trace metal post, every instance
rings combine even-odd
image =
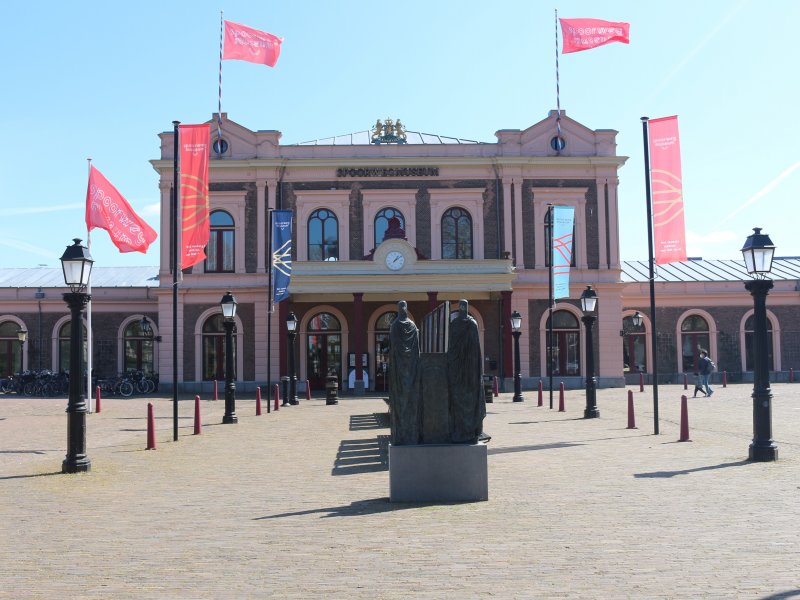
[[[289,332],[289,354],[288,358],[289,362],[289,393],[288,400],[291,405],[295,405],[299,404],[297,396],[297,381],[295,359],[295,342],[297,335],[296,331]]]
[[[83,350],[83,326],[81,318],[81,313],[91,297],[86,293],[66,293],[62,296],[71,310],[70,358],[69,365],[70,372],[68,405],[66,410],[68,417],[68,436],[67,453],[62,465],[62,473],[69,473],[85,472],[91,470],[91,462],[86,453],[86,416],[88,409],[85,396],[82,392]]]
[[[225,411],[222,422],[225,424],[237,423],[238,419],[235,413],[235,392],[234,371],[233,330],[235,326],[235,321],[224,319],[223,324],[226,332],[225,353]]]
[[[178,307],[178,274],[180,263],[180,258],[178,248],[178,230],[180,199],[180,171],[179,158],[180,154],[179,133],[180,121],[173,121],[174,131],[173,137],[174,141],[173,150],[174,154],[173,175],[171,236],[172,258],[172,271],[173,275],[172,286],[172,358],[173,410],[173,440],[178,442],[178,421],[179,417],[178,402],[178,327],[177,323]]]
[[[586,407],[584,413],[584,418],[596,418],[600,416],[599,410],[597,406],[596,395],[597,381],[595,375],[594,353],[593,340],[593,326],[597,316],[591,315],[586,315],[581,318],[585,326],[587,350],[586,351],[587,372],[586,381]]]
[[[774,461],[778,459],[778,449],[772,438],[772,422],[771,405],[772,395],[769,380],[768,347],[766,300],[769,291],[773,286],[772,280],[766,279],[755,279],[745,283],[745,287],[752,295],[754,302],[754,343],[753,348],[754,370],[754,386],[752,395],[753,405],[753,440],[749,448],[749,460],[761,462]]]
[[[521,334],[521,331],[513,331],[514,343],[514,391],[513,402],[522,402],[524,399],[521,394],[521,381],[520,350],[519,342]]]

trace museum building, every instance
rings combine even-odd
[[[525,130],[499,130],[493,144],[407,131],[399,121],[378,121],[372,130],[299,144],[282,145],[280,131],[252,131],[221,115],[222,140],[213,135],[209,172],[211,233],[205,260],[182,273],[178,287],[177,340],[172,336],[171,193],[173,182],[173,132],[161,133],[161,157],[151,162],[159,177],[161,209],[159,267],[111,268],[95,263],[92,285],[93,368],[99,376],[134,369],[157,372],[166,389],[171,388],[173,344],[177,344],[178,379],[184,391],[207,389],[212,380],[224,379],[224,333],[219,299],[230,289],[238,303],[234,340],[237,389],[277,382],[289,369],[286,318],[293,312],[298,322],[294,359],[298,379],[321,391],[328,375],[336,375],[341,388],[356,393],[386,390],[388,332],[399,300],[407,300],[409,316],[417,322],[442,303],[466,299],[479,327],[485,371],[510,385],[514,362],[510,319],[514,310],[521,315],[520,356],[523,387],[530,388],[548,375],[549,204],[575,207],[574,251],[570,279],[571,299],[559,299],[553,308],[552,375],[569,387],[581,387],[586,373],[586,339],[578,297],[589,284],[599,296],[594,341],[599,386],[620,386],[641,372],[650,380],[652,359],[647,263],[620,260],[619,239],[627,227],[645,227],[645,210],[621,224],[618,201],[619,172],[627,159],[616,154],[616,131],[587,128],[562,112],[558,137],[555,112]],[[705,347],[731,381],[752,378],[752,300],[742,284],[749,278],[739,257],[724,261],[691,260],[658,267],[656,280],[659,382],[677,382],[696,369],[699,350]],[[0,269],[0,370],[5,376],[21,368],[63,370],[68,362],[70,315],[61,297],[65,287],[60,269]],[[785,379],[800,366],[798,336],[800,259],[776,258],[772,274],[775,286],[767,298],[771,366],[775,379]],[[293,211],[291,296],[269,311],[269,210]],[[20,328],[29,332],[24,344],[17,339]],[[152,333],[142,329],[143,316],[152,324]],[[643,324],[635,326],[632,317],[639,312]]]

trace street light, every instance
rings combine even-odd
[[[514,351],[514,389],[513,402],[522,402],[524,399],[521,394],[520,351],[519,341],[521,334],[522,316],[516,309],[511,316],[511,326],[515,344]]]
[[[67,454],[62,464],[62,473],[85,472],[91,470],[91,462],[86,453],[86,415],[88,409],[83,390],[81,375],[83,371],[83,327],[81,313],[92,296],[83,292],[88,284],[93,262],[87,247],[83,246],[80,239],[75,237],[73,246],[68,246],[61,258],[64,279],[71,292],[62,295],[71,312],[71,325],[69,370],[70,374],[67,412],[68,418],[68,443]]]
[[[18,332],[18,339],[20,343],[20,374],[23,370],[24,364],[24,345],[27,339],[28,333],[26,329],[20,329]]]
[[[753,440],[749,448],[749,460],[761,462],[774,461],[778,459],[778,449],[772,438],[772,425],[771,404],[772,396],[769,379],[767,317],[766,310],[766,298],[773,285],[772,280],[767,277],[771,270],[775,247],[767,234],[760,234],[762,228],[754,228],[754,233],[748,236],[742,249],[746,268],[752,279],[745,283],[745,287],[752,295],[754,302],[754,334],[753,353],[754,365],[753,412]]]
[[[587,347],[586,354],[587,369],[586,378],[586,407],[584,413],[584,418],[596,418],[600,416],[596,400],[596,391],[597,383],[595,375],[593,337],[593,327],[596,317],[597,295],[590,285],[586,287],[580,298],[581,305],[584,315],[581,320],[583,321],[586,331],[586,343]]]
[[[294,313],[290,312],[286,320],[289,343],[288,361],[289,369],[289,382],[288,403],[296,406],[299,402],[297,396],[297,380],[295,368],[295,342],[297,334],[296,332],[298,323],[297,319]]]
[[[238,419],[235,413],[235,393],[234,370],[233,332],[235,325],[235,318],[237,306],[236,298],[228,290],[220,302],[223,316],[223,323],[226,334],[225,359],[225,411],[222,422],[225,424],[237,423]]]
[[[643,321],[643,318],[639,311],[636,311],[634,315],[631,318],[634,327],[638,328],[642,325]]]

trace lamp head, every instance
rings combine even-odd
[[[63,272],[65,282],[73,293],[78,293],[83,291],[89,283],[92,266],[94,262],[87,247],[81,244],[82,239],[74,238],[72,246],[68,246],[61,258]]]
[[[224,319],[229,322],[234,320],[236,314],[237,302],[229,289],[223,297],[220,303]]]
[[[25,343],[27,339],[28,334],[27,330],[23,329],[20,329],[17,333],[19,342],[21,343]]]
[[[522,316],[519,312],[515,310],[511,316],[511,326],[513,331],[516,332],[520,331],[522,323]]]
[[[293,312],[290,312],[286,320],[287,331],[292,333],[296,331],[298,322],[296,316]]]
[[[761,234],[761,228],[753,228],[754,233],[748,236],[741,251],[744,259],[746,268],[749,274],[755,278],[765,278],[771,271],[775,247],[767,234]]]
[[[580,297],[581,307],[584,313],[588,315],[595,313],[598,298],[595,291],[590,284],[583,292]]]

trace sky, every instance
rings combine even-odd
[[[630,45],[617,43],[559,57],[561,110],[589,128],[617,130],[618,154],[629,158],[618,174],[622,260],[647,260],[648,249],[641,117],[679,116],[688,256],[741,259],[740,249],[753,227],[762,227],[777,247],[777,256],[800,256],[797,210],[800,193],[800,127],[797,115],[800,81],[797,75],[796,25],[800,20],[800,2],[793,0],[675,0],[667,2],[563,0],[557,4],[528,0],[405,0],[399,3],[362,0],[230,1],[191,0],[116,2],[30,0],[3,3],[6,28],[0,44],[5,66],[0,116],[5,143],[0,144],[0,267],[59,266],[59,258],[73,237],[86,238],[84,215],[89,158],[151,226],[159,230],[158,176],[148,161],[159,157],[159,133],[172,129],[172,122],[205,123],[217,109],[220,17],[283,37],[281,57],[275,69],[239,61],[224,61],[222,109],[233,120],[253,130],[280,130],[284,145],[366,130],[379,118],[400,118],[409,130],[493,143],[498,129],[527,129],[556,108],[554,9],[561,18],[591,18],[630,22]],[[119,253],[104,230],[93,230],[91,251],[97,266],[158,266],[158,241],[146,253]]]

